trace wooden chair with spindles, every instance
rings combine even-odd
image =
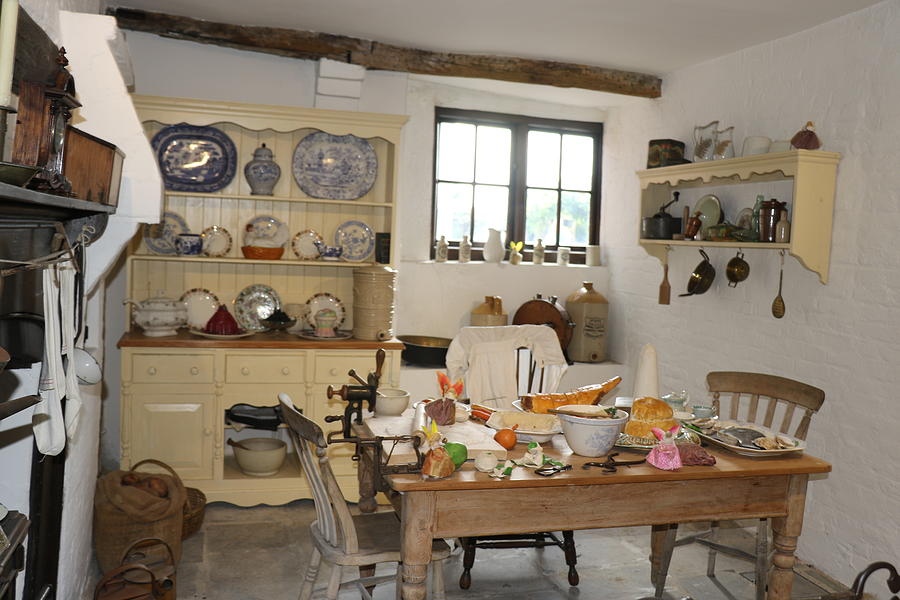
[[[707,373],[707,384],[713,398],[713,405],[720,418],[756,424],[805,441],[814,414],[819,410],[825,399],[825,391],[804,383],[779,376],[745,372],[720,371]],[[717,552],[755,563],[756,600],[765,600],[770,558],[768,527],[768,519],[758,519],[755,549],[751,552],[723,544],[719,539],[719,522],[712,522],[709,531],[704,534],[691,536],[688,541],[695,541],[709,548],[707,576],[714,577]],[[674,537],[675,525],[654,526],[655,543],[661,545],[661,562],[653,566],[652,580],[656,587],[655,599],[662,597],[669,561],[674,545],[681,545]]]
[[[372,600],[371,592],[377,584],[392,581],[399,583],[399,574],[374,577],[375,564],[400,561],[400,522],[393,512],[352,515],[335,478],[328,459],[326,439],[321,428],[294,408],[290,398],[284,393],[279,395],[284,423],[288,425],[289,433],[312,492],[316,511],[316,520],[311,523],[310,528],[313,545],[298,600],[310,600],[322,560],[332,565],[326,593],[327,600],[336,600],[341,587],[356,586],[365,599]],[[442,540],[435,540],[432,549],[432,599],[441,600],[445,599],[441,561],[449,556],[449,546]],[[342,566],[358,567],[361,578],[341,583]]]

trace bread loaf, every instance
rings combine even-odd
[[[621,382],[621,378],[617,376],[601,384],[596,384],[580,387],[568,392],[544,394],[525,394],[521,399],[523,408],[528,411],[541,414],[547,414],[549,409],[567,405],[587,405],[599,403],[601,399]]]
[[[625,434],[647,439],[656,440],[651,429],[656,428],[666,431],[678,424],[673,417],[673,410],[668,404],[661,400],[650,397],[643,397],[635,400],[631,410],[631,415],[623,430]]]

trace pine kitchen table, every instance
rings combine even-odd
[[[616,473],[605,473],[599,468],[582,469],[582,463],[594,460],[573,454],[558,435],[552,444],[545,444],[545,453],[574,467],[551,477],[536,476],[532,470],[516,467],[509,478],[497,480],[476,471],[470,460],[446,480],[422,480],[419,475],[387,475],[383,481],[399,494],[402,534],[402,600],[423,600],[426,595],[426,568],[430,561],[432,539],[501,534],[631,526],[662,525],[689,522],[772,517],[775,548],[768,600],[789,600],[793,581],[794,554],[802,525],[808,476],[830,472],[830,464],[807,454],[766,458],[742,457],[724,450],[708,449],[717,458],[717,465],[684,467],[674,472],[661,471],[647,464],[619,468]],[[658,552],[666,535],[675,535],[675,528],[656,527],[653,534],[652,579],[669,558]],[[639,459],[644,455],[622,450],[617,460]],[[526,446],[520,443],[509,455],[516,458],[523,454]]]

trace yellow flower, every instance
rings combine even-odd
[[[510,241],[509,244],[510,249],[517,252],[521,251],[524,246],[524,242],[520,241],[518,242]]]

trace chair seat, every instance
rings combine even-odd
[[[310,526],[311,534],[317,547],[327,561],[345,566],[357,566],[385,562],[399,562],[401,541],[398,520],[395,514],[391,512],[357,515],[352,517],[358,539],[359,551],[353,554],[345,554],[340,548],[333,546],[321,535],[316,520]],[[434,539],[432,546],[432,560],[439,560],[449,557],[450,547],[441,539]]]

